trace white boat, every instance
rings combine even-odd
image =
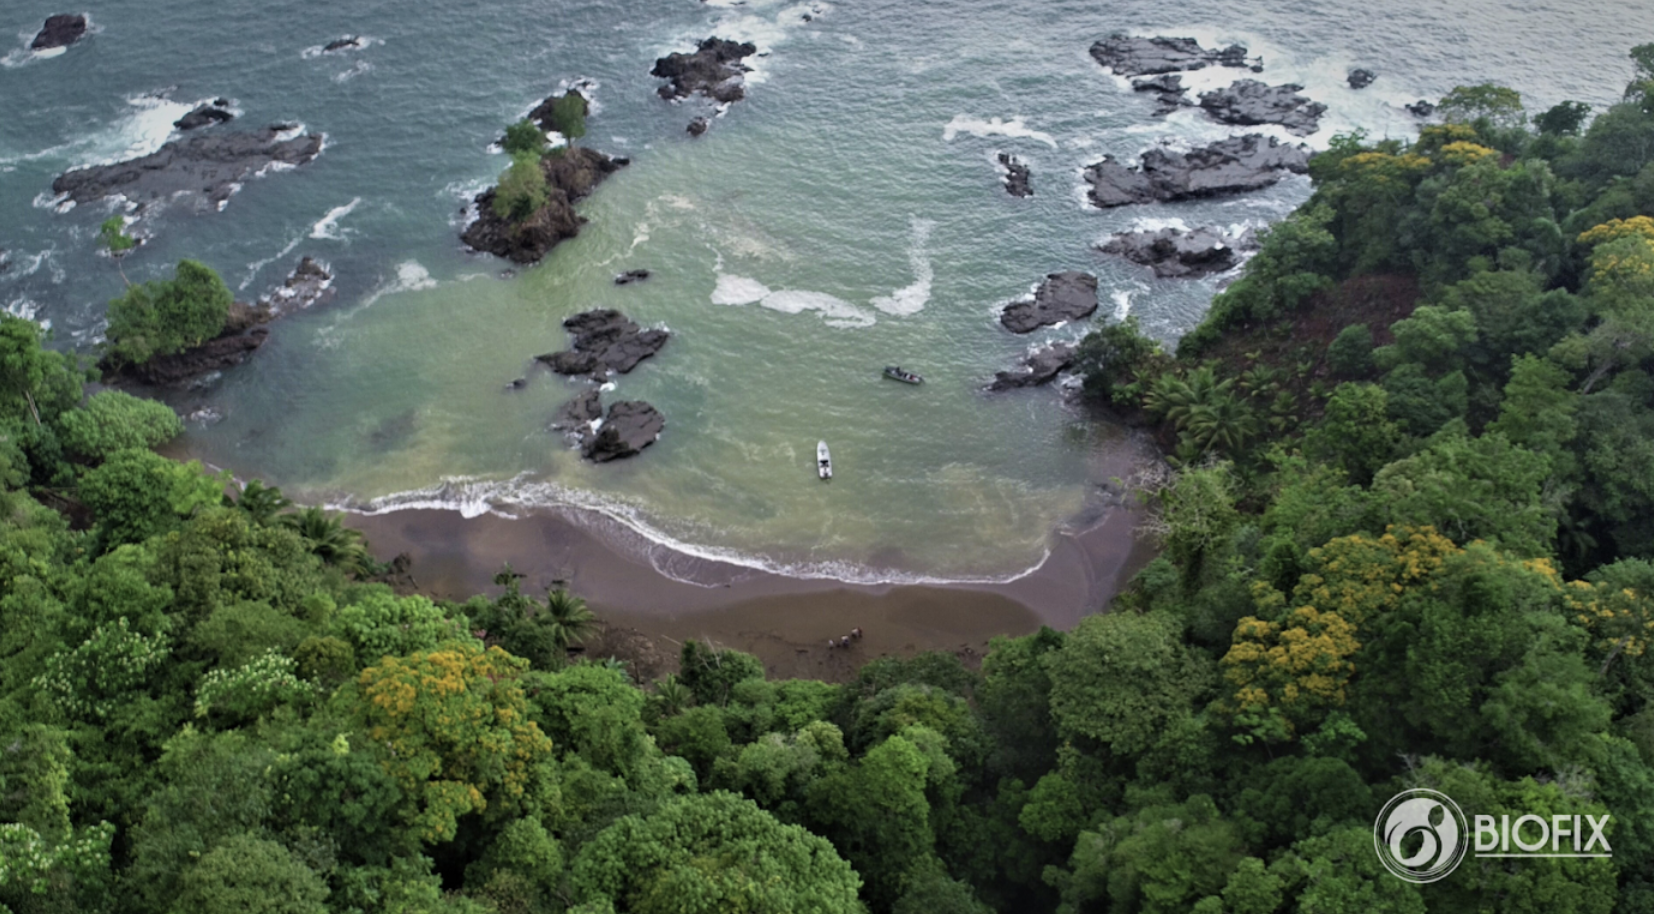
[[[820,478],[825,480],[832,479],[832,469],[830,453],[826,441],[818,441],[817,450],[817,465]]]

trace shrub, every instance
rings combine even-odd
[[[168,441],[182,432],[182,423],[171,408],[160,402],[138,398],[117,390],[104,390],[91,397],[84,408],[65,412],[60,419],[62,444],[77,456],[99,463],[115,452],[129,448],[147,449]]]
[[[1373,338],[1370,330],[1366,324],[1354,324],[1344,328],[1329,346],[1327,354],[1329,366],[1336,375],[1343,378],[1357,378],[1367,375],[1373,369]]]

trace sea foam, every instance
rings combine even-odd
[[[997,117],[987,119],[961,114],[953,117],[944,127],[942,137],[944,141],[951,141],[960,133],[967,133],[977,137],[998,136],[1033,139],[1043,143],[1054,149],[1058,147],[1057,140],[1050,134],[1027,127],[1022,117],[1018,116],[1007,120]]]

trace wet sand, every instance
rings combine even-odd
[[[691,556],[640,540],[600,518],[545,511],[514,519],[488,515],[468,519],[450,510],[407,510],[378,515],[349,515],[345,523],[365,533],[373,552],[382,559],[405,552],[414,558],[411,574],[417,592],[459,601],[479,593],[497,593],[491,579],[505,563],[522,575],[524,592],[539,593],[552,586],[564,586],[582,597],[613,630],[629,629],[652,642],[661,662],[650,656],[633,664],[642,679],[674,668],[677,645],[692,637],[754,653],[764,661],[772,676],[843,679],[865,660],[884,655],[948,649],[970,662],[980,657],[993,635],[1023,635],[1046,625],[1065,630],[1102,607],[1154,553],[1132,534],[1142,510],[1115,500],[1090,512],[1083,533],[1054,532],[1049,557],[1037,570],[1008,584],[852,585],[834,581],[799,579]],[[847,648],[827,647],[828,639],[844,636],[857,626],[866,634]]]

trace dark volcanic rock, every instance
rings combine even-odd
[[[643,401],[621,401],[610,406],[607,416],[597,432],[586,440],[582,450],[585,457],[596,462],[603,462],[633,456],[657,440],[665,425],[664,417],[651,405]]]
[[[599,309],[578,314],[564,321],[564,327],[574,335],[572,349],[535,357],[557,373],[567,375],[588,375],[599,380],[613,373],[627,373],[642,360],[653,355],[663,347],[670,334],[658,329],[641,330],[637,324],[613,309]]]
[[[333,276],[327,268],[307,254],[302,258],[282,285],[259,299],[259,305],[277,316],[304,309],[329,300],[337,293],[332,284]]]
[[[1227,88],[1204,93],[1200,96],[1200,106],[1221,123],[1246,126],[1273,124],[1282,126],[1295,135],[1303,136],[1316,132],[1320,115],[1325,112],[1326,106],[1297,94],[1303,87],[1294,83],[1271,87],[1260,81],[1247,79],[1237,81]]]
[[[1377,74],[1370,70],[1362,68],[1358,68],[1348,72],[1347,81],[1350,88],[1357,90],[1363,89],[1372,84],[1377,79]]]
[[[116,374],[157,386],[177,386],[203,375],[241,364],[249,355],[266,341],[270,329],[265,326],[255,326],[233,330],[227,325],[225,332],[218,337],[199,346],[173,355],[157,357],[142,365],[120,369]]]
[[[1003,180],[1004,186],[1009,194],[1016,197],[1025,198],[1033,195],[1031,184],[1031,173],[1028,167],[1019,157],[1006,153],[999,153],[997,159],[1006,170]]]
[[[233,119],[234,115],[227,108],[228,100],[220,99],[213,102],[200,105],[173,123],[174,127],[182,132],[218,123],[223,123]]]
[[[193,196],[199,209],[223,203],[248,177],[274,163],[296,166],[310,161],[320,153],[323,137],[311,134],[283,138],[289,127],[281,124],[248,132],[190,136],[169,142],[155,153],[128,161],[70,171],[54,180],[52,188],[55,194],[65,194],[80,204],[119,194],[138,204]]]
[[[328,42],[321,50],[325,53],[331,53],[362,48],[365,44],[359,36],[345,36]]]
[[[1418,118],[1428,118],[1434,114],[1436,106],[1432,103],[1422,99],[1403,107]]]
[[[705,133],[709,126],[709,121],[706,117],[698,116],[688,124],[686,130],[692,136],[699,136]]]
[[[648,279],[651,275],[651,271],[647,269],[633,269],[614,276],[614,285],[625,285]]]
[[[1041,385],[1051,381],[1057,374],[1071,365],[1077,348],[1075,344],[1059,343],[1041,349],[1028,356],[1023,364],[1013,371],[999,371],[988,389],[995,392]]]
[[[1027,333],[1040,327],[1083,318],[1095,311],[1098,306],[1097,290],[1098,282],[1094,275],[1078,271],[1068,271],[1048,275],[1031,298],[1008,305],[1001,314],[1001,323],[1014,333]]]
[[[673,53],[656,61],[650,75],[669,80],[669,84],[659,87],[658,94],[665,99],[685,98],[698,92],[722,103],[733,102],[744,97],[744,74],[749,69],[740,63],[743,58],[757,53],[757,47],[750,42],[740,43],[714,37],[703,40],[694,53]]]
[[[1084,177],[1093,186],[1088,195],[1093,204],[1103,208],[1155,201],[1166,202],[1258,190],[1278,182],[1283,171],[1306,173],[1310,154],[1305,147],[1279,144],[1276,139],[1253,135],[1229,138],[1185,154],[1157,148],[1144,153],[1139,168],[1128,168],[1110,156],[1085,168]]]
[[[1244,247],[1250,238],[1250,232],[1241,239],[1234,239],[1209,227],[1186,231],[1171,229],[1149,232],[1119,233],[1098,248],[1104,252],[1119,255],[1138,264],[1151,267],[1157,276],[1163,278],[1191,278],[1229,270],[1237,261],[1237,247]]]
[[[1125,77],[1158,74],[1201,69],[1211,64],[1242,68],[1257,66],[1254,61],[1248,60],[1245,46],[1235,45],[1223,49],[1205,50],[1194,38],[1138,37],[1115,33],[1104,40],[1094,43],[1090,49],[1091,56],[1100,64]]]
[[[599,389],[591,388],[560,407],[552,423],[552,429],[575,432],[583,439],[592,434],[590,424],[603,416]]]
[[[585,147],[572,147],[559,157],[543,159],[541,166],[546,177],[549,193],[546,205],[521,222],[513,222],[496,214],[492,206],[496,189],[490,188],[475,198],[479,216],[463,230],[461,240],[470,247],[506,258],[518,263],[532,263],[561,241],[575,236],[584,220],[574,212],[573,204],[587,195],[605,178],[624,164],[626,160],[614,159]]]
[[[66,47],[83,37],[87,30],[87,20],[82,14],[56,14],[47,18],[43,27],[30,43],[31,50],[45,50]]]
[[[1181,76],[1176,74],[1164,74],[1149,78],[1132,80],[1133,91],[1140,92],[1153,93],[1157,103],[1157,109],[1152,113],[1156,116],[1163,116],[1181,108],[1194,104],[1185,97],[1185,88],[1181,83]]]

